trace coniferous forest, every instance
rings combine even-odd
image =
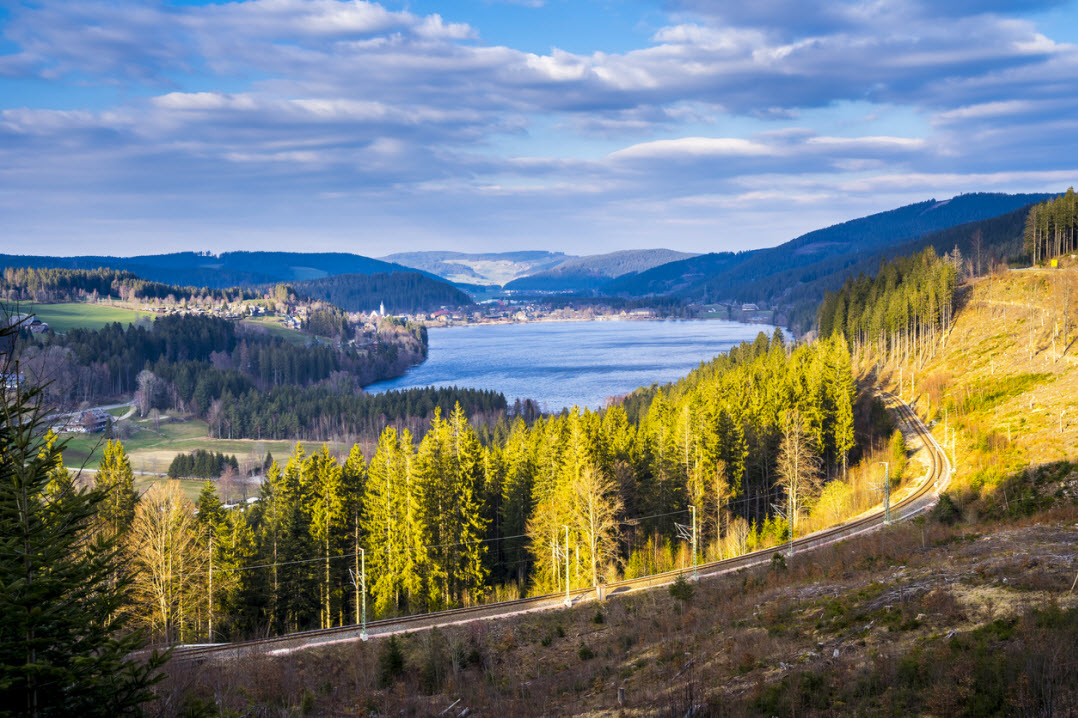
[[[1034,264],[1078,251],[1078,200],[1072,187],[1065,194],[1038,204],[1031,208],[1026,221],[1024,236],[1026,250],[1031,256]]]
[[[573,411],[528,422],[519,417],[476,428],[461,407],[435,415],[419,441],[410,431],[387,427],[369,458],[355,445],[346,456],[335,456],[325,447],[298,447],[293,455],[268,467],[260,501],[245,511],[222,509],[214,484],[207,483],[195,509],[172,483],[155,486],[126,514],[135,584],[146,589],[137,615],[157,636],[173,640],[223,639],[357,622],[360,594],[354,578],[363,553],[373,614],[379,616],[429,611],[499,598],[592,585],[601,580],[665,570],[688,560],[674,529],[691,521],[688,504],[696,505],[702,557],[734,556],[764,542],[780,540],[789,529],[772,511],[786,494],[781,458],[791,434],[810,446],[818,482],[829,476],[839,481],[857,449],[854,421],[856,397],[846,342],[841,336],[807,345],[789,346],[779,332],[734,348],[673,385],[646,389],[600,412]],[[103,486],[128,486],[131,471],[117,442],[96,481]],[[138,542],[165,530],[190,539],[170,543],[170,556],[158,556]],[[139,581],[165,559],[187,567],[168,584]],[[175,521],[162,528],[162,517],[173,514]]]
[[[426,355],[426,328],[388,318],[382,321],[376,335],[357,345],[294,344],[245,325],[215,317],[166,315],[147,325],[109,325],[99,330],[74,329],[65,334],[30,335],[27,331],[22,334],[22,366],[34,380],[50,381],[46,388],[49,400],[58,403],[97,402],[134,393],[141,411],[173,409],[207,419],[212,435],[222,438],[326,440],[379,432],[386,424],[417,417],[426,420],[437,406],[447,411],[459,401],[470,414],[498,412],[506,408],[505,398],[495,392],[469,389],[423,388],[375,395],[363,392],[362,385],[397,375]]]
[[[873,346],[878,356],[900,357],[904,362],[912,358],[922,359],[934,351],[939,344],[938,339],[948,331],[953,321],[955,310],[955,293],[962,259],[958,251],[940,258],[931,246],[921,253],[883,263],[876,277],[858,276],[847,280],[839,292],[827,293],[818,311],[819,335],[826,338],[839,333],[855,348]]]

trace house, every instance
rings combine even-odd
[[[28,326],[31,333],[38,334],[46,332],[49,330],[49,325],[46,323],[35,317],[30,322]]]
[[[99,433],[105,431],[109,425],[111,417],[105,410],[95,408],[67,416],[65,421],[53,427],[54,431],[58,433]]]
[[[742,305],[741,310],[744,312],[754,312],[759,310],[758,304],[752,303],[746,303]]]

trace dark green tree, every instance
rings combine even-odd
[[[142,703],[152,698],[150,689],[165,658],[155,653],[145,662],[127,657],[144,644],[142,633],[128,631],[124,623],[127,580],[119,569],[117,536],[95,530],[94,518],[108,498],[103,491],[81,489],[73,482],[55,480],[62,469],[62,445],[46,435],[40,388],[23,386],[0,394],[0,716],[117,716],[137,714]]]

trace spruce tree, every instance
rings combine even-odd
[[[129,631],[124,621],[128,581],[119,576],[117,536],[95,530],[94,519],[108,499],[101,489],[86,490],[58,476],[63,444],[47,438],[40,389],[23,385],[0,393],[0,711],[8,715],[43,716],[116,716],[137,714],[139,705],[152,697],[150,689],[164,660],[156,652],[145,664],[127,657],[143,645],[143,634]],[[7,339],[11,330],[3,330],[0,339]]]
[[[120,441],[109,440],[106,444],[101,462],[95,478],[95,487],[104,494],[105,499],[99,507],[98,516],[101,526],[113,535],[121,535],[127,531],[134,518],[138,495],[134,489],[133,471],[129,460]]]

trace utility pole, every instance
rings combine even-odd
[[[358,571],[349,570],[353,584],[357,591],[357,597],[361,602],[362,613],[361,614],[361,632],[360,637],[362,641],[367,641],[369,637],[366,628],[366,585],[365,562],[365,548],[358,548]]]
[[[213,643],[214,625],[214,609],[213,600],[214,596],[213,581],[213,564],[214,542],[214,536],[211,532],[209,544],[209,584],[208,588],[209,614],[208,637],[210,643]]]
[[[361,568],[360,578],[362,598],[362,607],[361,640],[365,641],[369,640],[366,628],[366,587],[365,564],[365,549],[360,548]]]
[[[884,525],[890,525],[890,495],[889,487],[890,483],[889,474],[889,462],[878,462],[885,466],[884,500]]]
[[[776,504],[772,504],[772,508],[778,516],[788,521],[789,531],[789,556],[791,559],[794,555],[794,528],[792,520],[790,520],[791,513],[790,513],[788,503],[785,510],[781,508]]]
[[[564,602],[566,606],[571,606],[570,589],[569,566],[570,553],[569,546],[569,526],[564,524],[566,538],[565,549],[565,574],[566,596]]]
[[[698,579],[697,560],[697,532],[696,509],[695,505],[690,505],[692,512],[692,548],[693,570],[693,575],[694,579]]]

